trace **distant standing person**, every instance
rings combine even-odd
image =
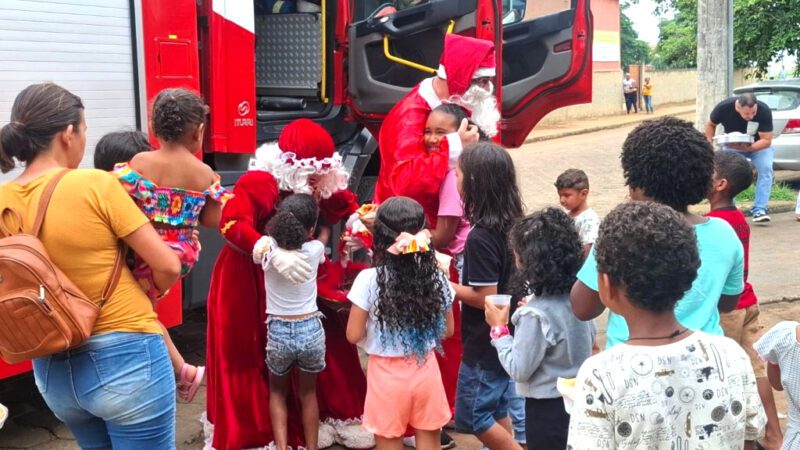
[[[636,80],[631,77],[630,73],[626,73],[623,82],[623,91],[625,99],[626,107],[627,114],[630,114],[632,107],[634,112],[638,113],[637,99],[637,95],[638,87]]]
[[[767,205],[771,191],[773,179],[773,164],[774,148],[772,147],[773,129],[772,113],[768,105],[758,100],[754,93],[746,93],[736,97],[730,98],[721,102],[714,108],[706,125],[705,132],[707,139],[712,143],[717,124],[722,124],[724,129],[725,133],[740,132],[753,136],[754,142],[750,144],[744,143],[730,143],[722,146],[723,150],[735,151],[752,161],[758,173],[756,184],[754,204],[750,211],[754,222],[767,222],[771,220],[767,213]]]
[[[642,87],[642,94],[647,114],[651,114],[654,112],[652,100],[652,94],[653,86],[651,81],[649,77],[644,78],[644,83]]]

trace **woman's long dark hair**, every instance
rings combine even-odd
[[[487,228],[506,236],[513,225],[523,214],[523,205],[518,187],[515,169],[512,159],[506,150],[499,146],[490,142],[480,142],[464,150],[459,158],[458,166],[463,175],[462,194],[465,214],[472,225]]]
[[[420,362],[424,360],[430,350],[430,342],[440,342],[445,330],[446,299],[449,294],[447,282],[437,267],[434,250],[404,255],[395,255],[387,252],[401,232],[416,234],[426,227],[423,209],[416,201],[405,197],[393,197],[384,202],[377,211],[374,230],[374,242],[379,300],[376,305],[375,316],[381,333],[383,346],[400,346],[409,356],[413,355]]]
[[[583,259],[582,245],[572,219],[559,208],[546,208],[530,215],[519,221],[512,229],[509,235],[510,245],[520,262],[520,267],[512,279],[512,292],[520,298],[532,294],[537,296],[564,294],[570,292]]]

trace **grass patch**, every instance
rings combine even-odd
[[[773,184],[770,196],[770,200],[777,201],[795,201],[797,193],[792,187],[782,182]],[[752,184],[749,188],[737,195],[735,200],[738,202],[753,202],[755,197],[755,184]]]

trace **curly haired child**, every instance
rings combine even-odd
[[[514,267],[513,256],[508,244],[508,235],[515,222],[522,217],[523,206],[516,180],[516,173],[512,159],[505,149],[489,142],[480,142],[468,148],[460,155],[457,167],[458,185],[467,218],[473,226],[466,240],[462,285],[455,284],[456,295],[462,303],[462,323],[461,329],[464,352],[458,378],[456,401],[455,424],[458,431],[476,435],[487,448],[518,448],[512,435],[509,417],[509,400],[516,395],[511,379],[501,364],[491,342],[489,325],[485,322],[484,307],[486,295],[510,293],[509,279]],[[510,314],[514,313],[515,306],[512,301]]]
[[[307,450],[317,450],[319,417],[316,388],[317,374],[325,368],[325,334],[321,320],[322,314],[318,311],[316,275],[319,265],[325,261],[325,246],[321,241],[312,239],[316,228],[320,208],[313,196],[305,194],[294,194],[285,198],[280,204],[276,213],[267,223],[265,232],[279,248],[286,250],[296,250],[305,256],[312,267],[312,277],[307,281],[295,284],[283,277],[271,262],[270,254],[266,254],[259,260],[253,261],[263,266],[267,300],[267,333],[266,362],[269,370],[270,404],[270,417],[277,449],[286,450],[288,443],[288,424],[287,403],[292,367],[298,367],[298,392],[301,403],[303,428]]]
[[[154,226],[162,238],[180,257],[182,277],[189,273],[199,258],[200,246],[195,234],[198,225],[217,228],[222,204],[233,194],[221,186],[219,176],[208,166],[194,155],[201,151],[208,108],[199,96],[185,89],[167,89],[160,92],[153,102],[151,127],[160,144],[160,150],[135,153],[130,161],[121,162],[114,167],[113,173]],[[170,343],[170,354],[177,377],[178,395],[189,402],[193,399],[204,377],[205,369],[187,364]],[[150,299],[155,302],[168,293],[158,290],[149,266],[134,254],[132,273]],[[116,153],[109,150],[101,150],[101,154]],[[129,141],[135,144],[136,138]]]
[[[378,449],[402,447],[402,437],[408,426],[415,428],[417,450],[441,449],[440,430],[450,419],[451,415],[441,378],[439,367],[433,355],[433,350],[440,348],[442,339],[453,334],[452,303],[454,296],[445,276],[437,267],[436,257],[430,247],[430,235],[427,231],[423,209],[416,201],[403,197],[394,197],[385,201],[378,209],[374,227],[373,249],[375,253],[375,267],[362,271],[355,280],[347,296],[352,303],[347,328],[347,338],[351,343],[361,345],[369,355],[367,375],[368,386],[364,409],[363,426],[375,434]]]
[[[701,261],[695,229],[681,214],[666,206],[650,202],[629,202],[614,209],[602,222],[594,251],[597,264],[599,290],[602,303],[628,323],[629,333],[624,342],[589,358],[578,372],[569,428],[568,449],[583,450],[626,448],[717,449],[752,449],[766,421],[748,356],[737,343],[728,338],[690,329],[676,317],[675,310],[695,281]]]
[[[593,322],[584,322],[577,319],[572,312],[569,300],[569,293],[583,258],[581,243],[571,218],[560,209],[547,208],[534,213],[518,222],[511,231],[509,238],[517,265],[514,284],[523,288],[523,295],[527,296],[525,305],[517,309],[511,320],[516,329],[513,337],[508,333],[506,311],[489,302],[485,304],[486,322],[493,328],[500,328],[500,332],[492,336],[492,343],[503,367],[517,384],[517,392],[525,398],[525,422],[528,450],[566,448],[569,417],[564,408],[561,396],[556,387],[557,378],[574,378],[580,366],[591,354],[595,331]]]
[[[644,122],[630,133],[623,144],[621,159],[624,177],[631,199],[652,201],[666,205],[677,211],[696,233],[700,257],[702,263],[691,289],[687,290],[675,308],[675,315],[682,324],[692,329],[722,335],[719,312],[732,311],[743,289],[743,265],[744,257],[742,245],[735,233],[725,221],[717,218],[706,218],[689,212],[688,207],[704,200],[710,188],[713,169],[713,149],[703,135],[690,122],[672,117],[665,117]],[[571,292],[573,310],[579,319],[588,320],[599,316],[605,308],[598,294],[597,264],[594,253],[590,251]],[[606,349],[623,342],[628,338],[628,325],[624,319],[612,311],[609,315],[606,336]]]

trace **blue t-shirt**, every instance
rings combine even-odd
[[[720,295],[739,295],[744,287],[743,275],[744,267],[744,254],[742,244],[729,224],[723,220],[716,218],[710,218],[707,222],[694,226],[698,245],[701,264],[697,277],[690,288],[678,302],[675,308],[675,316],[681,324],[690,329],[703,331],[712,334],[722,335],[718,306]],[[624,318],[610,311],[607,326],[606,349],[627,340],[629,336],[628,328]],[[594,249],[593,247],[583,266],[576,277],[591,289],[598,291],[597,270]]]

